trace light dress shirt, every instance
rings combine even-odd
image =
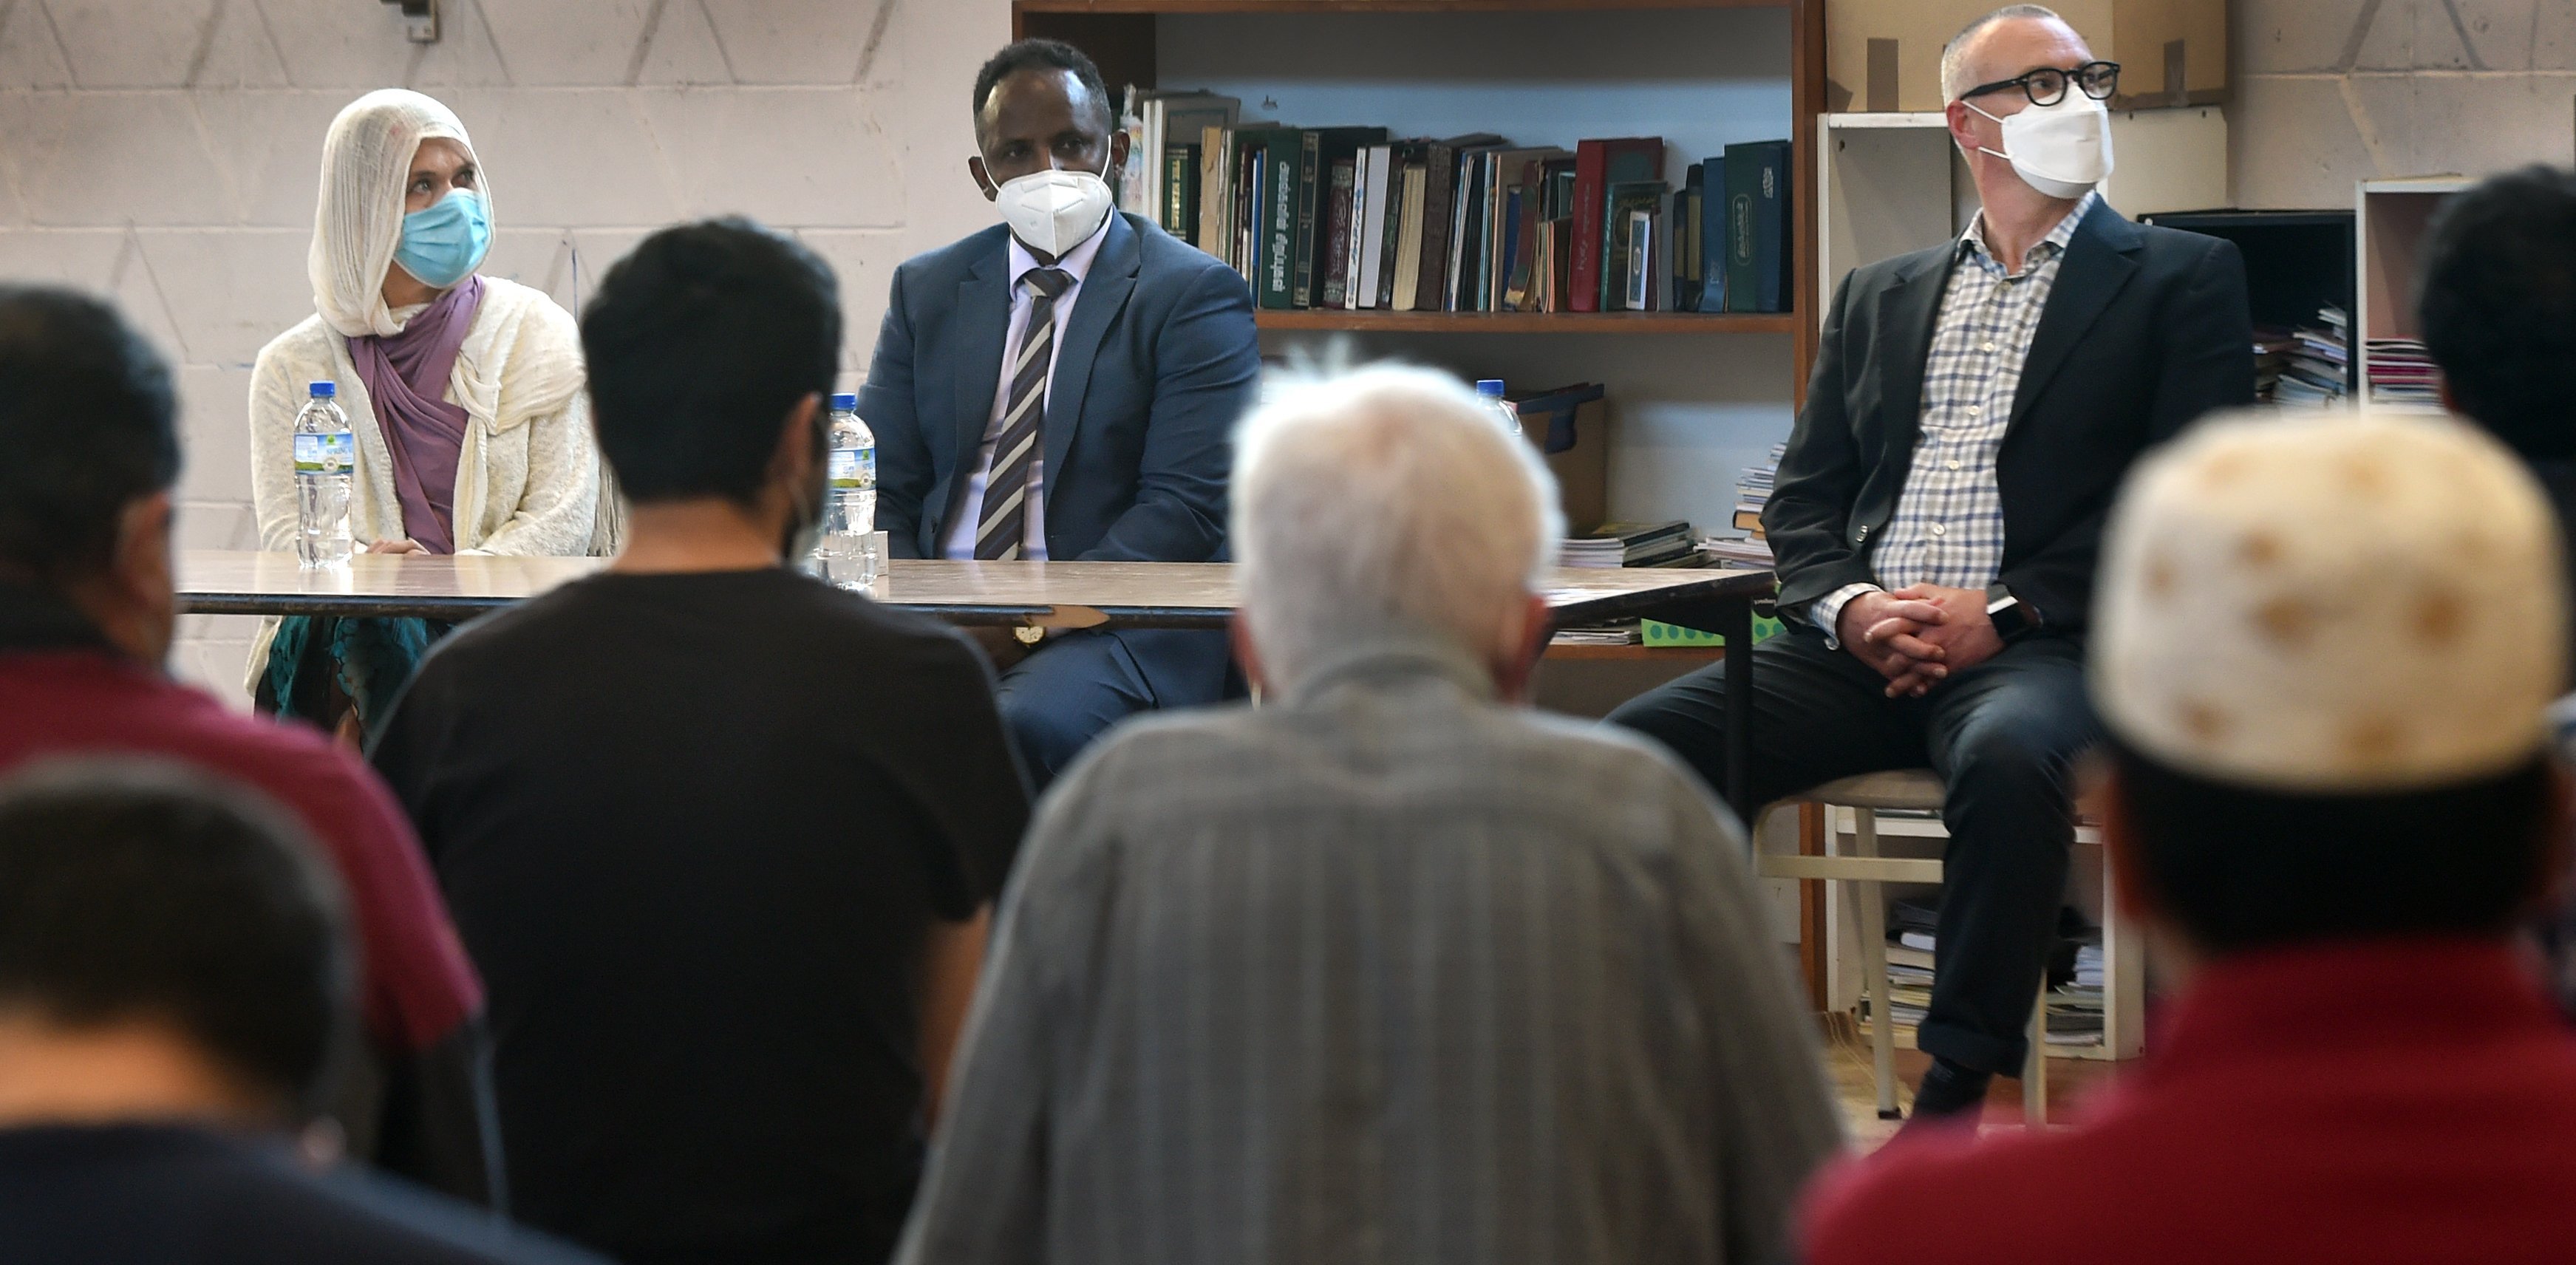
[[[1725,1265],[1788,1259],[1790,1201],[1842,1132],[1824,1085],[1811,1018],[1796,997],[1738,831],[1694,774],[1647,741],[1500,703],[1489,671],[1456,647],[1398,637],[1330,650],[1263,708],[1200,709],[1130,722],[1051,792],[1019,858],[960,1054],[949,1105],[898,1265],[946,1261],[1411,1265],[1617,1261]]]
[[[2006,537],[1996,464],[2030,346],[2073,235],[2100,195],[2089,191],[2050,233],[2026,252],[2019,273],[2008,272],[1987,247],[1980,213],[1959,240],[1926,363],[1920,429],[1909,472],[1891,520],[1873,544],[1872,569],[1881,582],[1848,584],[1812,604],[1813,621],[1832,639],[1843,607],[1861,593],[1922,584],[1983,590],[1997,578]]]
[[[1045,267],[1014,236],[1008,239],[1011,286],[1009,328],[991,412],[957,517],[949,526],[943,552],[949,560],[973,560],[996,443],[1010,402],[1011,381],[1034,302],[1034,290],[1023,282],[1028,273]],[[1107,217],[1101,227],[1051,265],[1071,275],[1073,283],[1055,299],[1047,394],[1051,401],[1055,366],[1073,310],[1081,294],[1084,278],[1106,239]],[[1025,537],[1021,553],[1022,560],[1047,561],[1043,483],[1043,421],[1038,453],[1032,456],[1026,487]]]

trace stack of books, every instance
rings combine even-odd
[[[2329,406],[2341,403],[2345,399],[2350,359],[2348,317],[2340,307],[2329,305],[2320,309],[2318,323],[2295,330],[2293,345],[2288,348],[2274,390],[2274,401],[2284,405]]]
[[[2296,335],[2287,330],[2271,327],[2257,327],[2254,332],[2255,380],[2255,398],[2258,403],[2274,403],[2276,387],[2291,351],[2298,343]]]
[[[1678,192],[1665,179],[1667,146],[1657,137],[1582,140],[1573,147],[1521,146],[1490,132],[1438,139],[1393,137],[1384,127],[1304,128],[1241,120],[1238,100],[1210,93],[1130,92],[1126,124],[1134,153],[1156,159],[1131,163],[1121,205],[1152,210],[1166,231],[1224,260],[1248,279],[1261,308],[1464,312],[1787,311],[1794,289],[1792,174],[1788,141],[1727,145],[1725,155],[1690,165]]]
[[[1551,644],[1561,646],[1619,646],[1640,644],[1642,639],[1641,621],[1634,619],[1601,624],[1563,628],[1556,631],[1551,638]]]
[[[2413,408],[2440,408],[2441,375],[2421,340],[2410,338],[2367,339],[2368,398],[2373,405],[2394,405]]]
[[[2105,1039],[2106,1000],[2104,962],[2099,930],[2087,928],[2062,936],[2052,957],[2052,979],[2059,980],[2048,992],[2045,1026],[2046,1040],[2052,1048],[2076,1048],[2101,1045]],[[1890,903],[1888,914],[1889,1017],[1900,1029],[1918,1026],[1926,1014],[1932,985],[1938,903],[1935,897],[1899,899]],[[1869,1015],[1865,998],[1861,1016]]]
[[[1681,565],[1697,562],[1697,552],[1689,523],[1681,520],[1653,523],[1612,522],[1563,542],[1559,564],[1571,568],[1601,568]]]
[[[1734,527],[1756,538],[1763,537],[1762,514],[1772,493],[1778,464],[1785,453],[1786,442],[1772,445],[1765,462],[1747,468],[1740,474],[1737,486],[1738,497],[1733,520]]]

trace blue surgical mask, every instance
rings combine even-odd
[[[492,233],[486,204],[477,192],[458,188],[427,208],[406,214],[394,258],[410,275],[433,288],[445,289],[460,283],[480,265],[489,249]]]

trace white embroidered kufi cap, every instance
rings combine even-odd
[[[2304,419],[2249,414],[2209,421],[2135,468],[2107,527],[2090,650],[2091,689],[2105,724],[2136,752],[2181,771],[2232,784],[2296,793],[2393,792],[2462,782],[2505,772],[2541,749],[2546,706],[2565,689],[2568,645],[2566,583],[2552,508],[2519,460],[2485,434],[2451,419],[2341,414]]]

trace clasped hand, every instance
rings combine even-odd
[[[1846,649],[1888,679],[1887,698],[1921,697],[1947,677],[1991,658],[2004,644],[1987,614],[1985,591],[1918,584],[1891,592],[1873,591],[1854,596],[1838,613],[1837,636]]]

